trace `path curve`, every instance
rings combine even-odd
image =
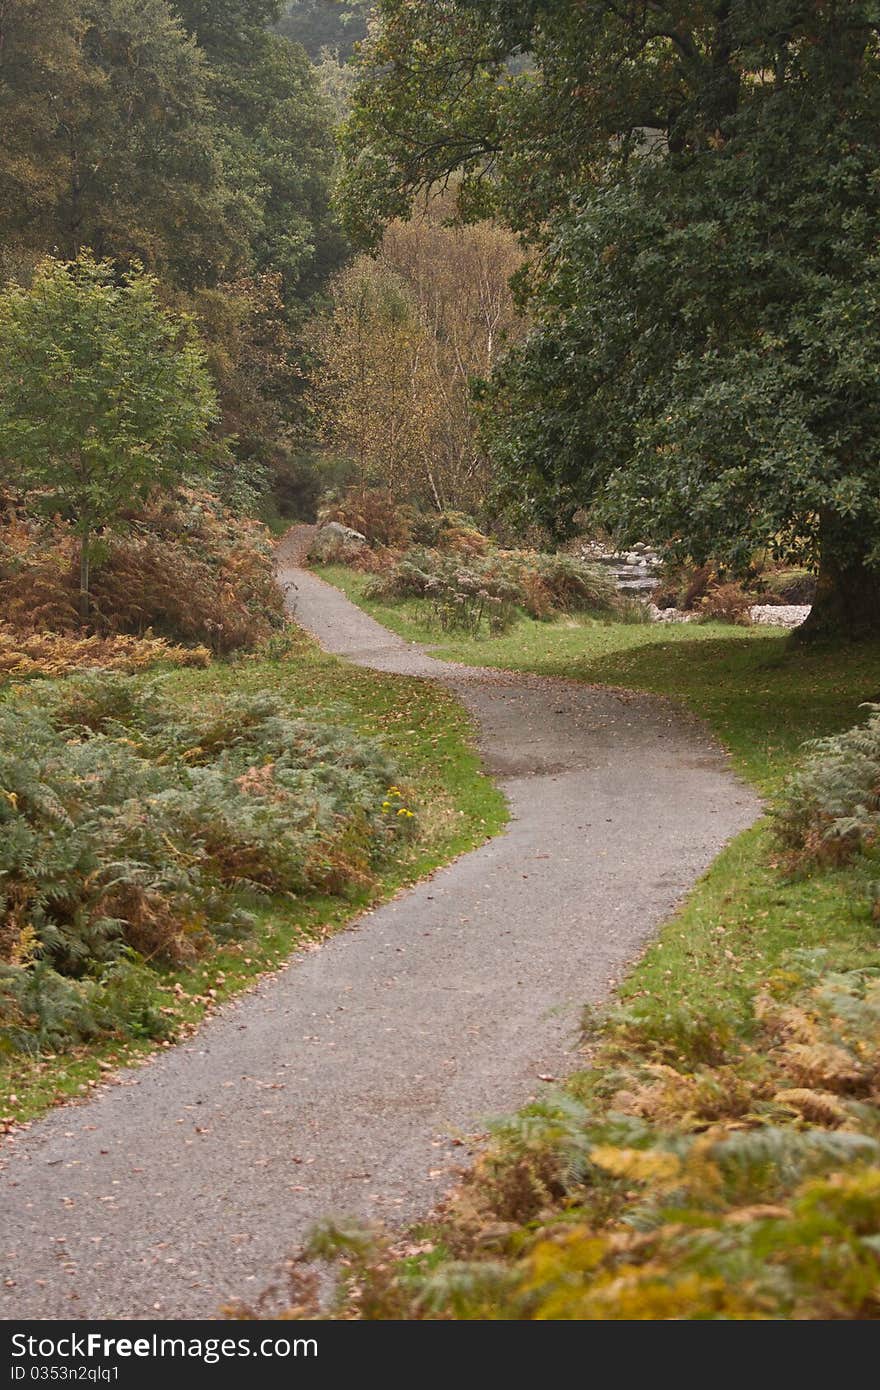
[[[385,630],[321,580],[296,568],[303,533],[295,531],[280,549],[280,572],[296,618],[329,648],[362,665],[440,680],[459,696],[480,722],[482,754],[510,800],[509,830],[292,963],[225,1008],[189,1040],[128,1071],[81,1105],[58,1108],[10,1145],[4,1170],[0,1272],[3,1317],[211,1317],[230,1298],[253,1299],[316,1220],[334,1212],[403,1222],[425,1214],[452,1180],[467,1150],[450,1142],[480,1130],[486,1116],[512,1110],[576,1064],[577,1028],[583,1005],[606,997],[611,984],[727,840],[754,820],[760,806],[698,723],[661,700],[556,681],[446,665]]]

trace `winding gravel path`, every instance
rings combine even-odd
[[[451,1181],[467,1150],[451,1142],[480,1130],[486,1116],[513,1108],[574,1066],[582,1005],[606,997],[612,982],[728,839],[755,819],[759,806],[697,723],[662,701],[567,683],[445,665],[383,629],[322,581],[296,568],[300,532],[282,546],[280,564],[295,616],[330,649],[361,665],[443,681],[478,718],[486,765],[500,780],[513,811],[509,830],[311,952],[306,952],[204,1025],[192,1039],[121,1075],[83,1104],[57,1109],[8,1146],[3,1174],[0,1287],[3,1317],[211,1317],[229,1298],[254,1298],[316,1219],[333,1212],[405,1220],[426,1212]]]

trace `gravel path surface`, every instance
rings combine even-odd
[[[442,680],[478,717],[486,765],[500,778],[514,817],[507,832],[443,870],[233,1002],[188,1041],[124,1073],[85,1103],[55,1110],[4,1150],[0,1286],[3,1317],[211,1317],[231,1298],[253,1298],[275,1275],[315,1220],[333,1212],[404,1221],[425,1213],[452,1181],[468,1149],[452,1143],[479,1132],[487,1116],[515,1107],[576,1064],[578,1022],[584,1003],[598,1001],[724,843],[753,820],[760,808],[700,726],[663,701],[568,683],[444,665],[383,629],[322,581],[295,568],[304,535],[298,531],[281,547],[280,564],[294,613],[329,648],[362,665]]]

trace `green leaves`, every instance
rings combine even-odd
[[[281,7],[277,0],[13,0],[3,7],[0,66],[0,276],[27,280],[36,259],[49,254],[74,260],[84,247],[124,269],[140,263],[160,278],[163,303],[187,307],[197,314],[212,348],[212,363],[223,401],[223,433],[234,438],[239,457],[265,465],[280,451],[279,440],[298,418],[303,373],[290,335],[346,249],[329,207],[333,158],[332,113],[320,93],[318,79],[303,50],[268,29]]]
[[[120,526],[124,510],[157,486],[169,486],[194,467],[209,426],[217,417],[217,405],[202,349],[188,322],[160,309],[155,280],[137,269],[118,280],[111,265],[84,254],[73,264],[47,260],[38,269],[28,290],[13,284],[0,297],[0,447],[4,483],[16,491],[36,493],[44,506],[63,514],[82,538],[86,559],[91,532]]]
[[[755,550],[770,547],[781,557],[816,565],[820,552],[855,571],[869,561],[880,536],[880,431],[876,216],[876,153],[867,122],[880,101],[879,86],[867,82],[846,121],[817,95],[809,115],[794,92],[763,96],[739,115],[723,148],[693,156],[642,159],[584,191],[571,213],[558,224],[551,259],[534,290],[537,331],[503,364],[486,407],[489,441],[513,492],[561,528],[578,505],[623,537],[651,536],[672,551],[743,568]]]

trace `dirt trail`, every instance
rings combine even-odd
[[[228,1298],[253,1298],[316,1220],[334,1212],[401,1221],[423,1215],[450,1183],[467,1150],[451,1142],[481,1130],[486,1117],[516,1107],[574,1066],[581,1007],[607,997],[611,984],[727,840],[754,820],[760,806],[698,724],[663,701],[560,682],[446,665],[384,630],[324,582],[296,567],[305,534],[298,530],[280,547],[280,575],[296,618],[330,649],[361,665],[440,680],[462,699],[478,720],[486,765],[500,779],[513,813],[507,832],[447,867],[229,1005],[189,1040],[103,1089],[87,1103],[53,1111],[6,1150],[0,1254],[3,1317],[211,1317]]]

